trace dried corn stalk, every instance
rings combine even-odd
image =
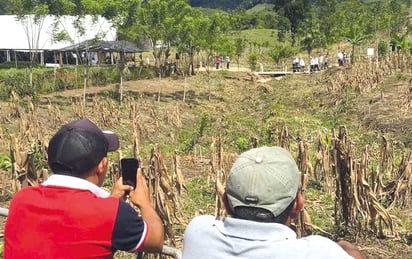
[[[187,191],[187,189],[184,183],[184,178],[183,173],[181,169],[180,163],[180,159],[178,155],[178,150],[175,150],[174,155],[174,171],[173,176],[172,178],[175,183],[176,181],[176,185],[178,197],[180,197],[181,194],[183,190]]]
[[[309,157],[308,146],[306,142],[300,140],[299,145],[299,152],[297,160],[297,164],[300,171],[301,172],[300,187],[299,189],[303,192],[307,189],[309,179],[313,173],[313,168]],[[296,228],[296,232],[299,237],[305,236],[311,234],[312,230],[310,226],[311,226],[311,221],[307,212],[304,208],[300,213],[298,217],[294,221]]]
[[[316,158],[316,162],[314,168],[314,174],[316,182],[322,185],[324,191],[331,195],[332,192],[332,186],[333,178],[330,165],[331,163],[330,158],[330,154],[329,149],[327,144],[329,139],[320,132],[318,135],[318,141]]]
[[[10,154],[12,165],[12,173],[11,177],[12,185],[12,191],[16,192],[22,188],[28,186],[34,186],[41,182],[43,182],[48,176],[47,170],[40,169],[38,173],[35,168],[34,155],[39,151],[35,150],[34,152],[30,151],[26,151],[26,147],[21,145],[18,138],[16,136],[12,136],[10,146]]]
[[[290,137],[289,132],[287,127],[286,122],[284,122],[282,128],[282,129],[278,136],[278,145],[284,148],[289,150],[290,148]]]
[[[72,110],[75,115],[75,117],[80,118],[84,118],[85,116],[85,112],[84,108],[85,108],[82,101],[78,98],[72,98]]]
[[[334,155],[334,167],[336,187],[335,198],[335,224],[339,227],[342,220],[345,227],[352,227],[356,229],[357,233],[361,235],[367,231],[371,231],[380,237],[384,236],[382,222],[390,229],[392,236],[394,233],[392,218],[387,211],[378,201],[374,192],[366,180],[366,176],[368,168],[369,152],[367,147],[363,153],[361,159],[357,160],[353,145],[347,139],[347,131],[345,127],[341,125],[338,137],[333,141]]]
[[[182,221],[180,217],[176,214],[181,212],[181,206],[177,198],[172,186],[173,186],[167,172],[167,169],[163,162],[158,145],[155,145],[152,150],[151,155],[148,175],[149,179],[149,184],[154,206],[156,210],[161,217],[165,225],[165,232],[173,246],[175,243],[175,238],[174,234],[173,225],[176,220],[181,223]]]
[[[411,205],[412,181],[412,152],[407,153],[409,154],[404,154],[401,162],[396,177],[386,186],[388,187],[386,191],[389,195],[389,199],[392,200],[390,207],[410,208],[412,204]]]

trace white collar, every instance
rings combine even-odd
[[[110,196],[110,193],[104,190],[91,182],[81,178],[70,176],[63,175],[53,174],[44,182],[40,185],[47,186],[55,186],[71,188],[73,189],[88,190],[94,194],[98,197],[102,198],[106,198]]]

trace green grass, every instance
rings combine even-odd
[[[333,209],[334,211],[334,203],[333,194],[330,195],[316,188],[309,187],[304,193],[305,201],[305,208],[308,212],[312,221],[312,224],[328,232],[333,232],[334,223]]]
[[[188,191],[184,198],[184,203],[183,214],[188,216],[189,219],[193,218],[197,214],[214,214],[215,202],[215,198],[214,183],[207,183],[207,177],[204,175],[200,175],[187,180],[186,184]]]
[[[244,30],[240,32],[236,32],[233,36],[235,38],[240,38],[245,39],[249,42],[254,42],[262,44],[267,44],[267,47],[274,47],[277,42],[277,30],[271,29],[250,29],[248,30]]]
[[[256,14],[262,12],[269,12],[276,6],[273,4],[259,4],[257,5],[256,5],[252,8],[247,10],[246,13],[249,14]]]

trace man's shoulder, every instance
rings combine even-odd
[[[214,222],[220,220],[215,217],[216,216],[208,215],[201,215],[194,217],[189,223],[188,227],[191,226],[201,225],[208,224],[213,224]]]
[[[201,215],[193,218],[189,223],[185,231],[186,233],[193,232],[197,232],[200,230],[204,231],[206,230],[208,226],[212,226],[216,224],[219,224],[219,222],[223,222],[214,216],[210,215]]]
[[[308,242],[306,247],[313,253],[321,255],[326,255],[326,254],[330,255],[334,254],[335,258],[351,258],[342,248],[342,247],[332,240],[326,237],[318,235],[309,235],[311,236],[304,237],[300,239],[298,239],[298,243],[300,241],[304,241]]]
[[[32,197],[35,193],[39,192],[39,186],[28,186],[26,187],[25,187],[15,193],[12,198],[12,202],[15,202],[23,199],[23,200],[27,197]]]

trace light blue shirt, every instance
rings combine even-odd
[[[190,222],[185,231],[184,236],[183,251],[182,255],[183,259],[200,259],[205,258],[224,259],[245,258],[256,259],[290,258],[297,259],[301,258],[312,259],[328,258],[339,259],[348,259],[352,258],[335,242],[322,236],[314,235],[298,239],[295,232],[285,225],[276,223],[263,223],[239,219],[228,217],[223,220],[221,220],[209,215],[197,216]]]

